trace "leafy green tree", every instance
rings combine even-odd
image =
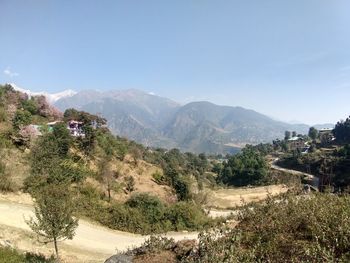
[[[25,126],[30,124],[32,120],[32,114],[29,112],[25,110],[17,110],[14,117],[13,122],[13,126],[15,130],[19,130],[22,126]]]
[[[34,99],[35,98],[33,98],[29,99],[23,100],[21,104],[22,104],[22,108],[26,111],[30,112],[33,116],[34,115],[38,113],[38,105]]]
[[[217,181],[229,185],[241,186],[252,185],[258,185],[262,184],[266,181],[268,173],[268,166],[264,156],[252,147],[247,147],[242,150],[242,153],[233,156],[228,159],[224,164],[223,172],[217,177]]]
[[[335,136],[337,141],[345,143],[350,143],[350,117],[348,117],[345,121],[341,121],[337,123],[333,131],[334,136]]]
[[[79,171],[75,169],[75,165],[70,165],[68,152],[72,142],[72,139],[63,123],[62,125],[55,125],[52,132],[45,133],[40,137],[38,139],[31,149],[30,162],[31,167],[30,176],[25,179],[25,188],[30,191],[34,191],[39,187],[48,183],[75,181],[74,179],[82,178],[81,175],[74,174]]]
[[[169,185],[175,189],[177,196],[179,200],[189,200],[191,195],[190,194],[190,187],[189,183],[184,176],[181,175],[177,170],[172,167],[167,167],[164,172]]]
[[[73,218],[74,206],[70,193],[66,185],[62,185],[50,184],[41,189],[40,194],[35,195],[35,220],[32,216],[27,222],[31,229],[41,238],[43,242],[54,242],[56,257],[59,258],[58,241],[67,239],[71,239],[75,236],[75,231],[78,225],[78,219]]]
[[[83,125],[83,129],[85,136],[83,137],[79,137],[80,144],[79,144],[84,153],[88,156],[91,155],[91,154],[95,148],[96,142],[96,132],[91,125],[85,125],[87,124]]]
[[[189,182],[186,179],[186,178],[180,176],[175,182],[174,184],[174,188],[176,192],[179,199],[180,200],[184,201],[189,200],[191,199],[190,186]]]
[[[289,131],[285,131],[285,140],[286,140],[290,139],[291,135],[291,132]]]
[[[316,140],[316,139],[318,136],[318,130],[316,128],[312,127],[310,127],[308,134],[308,135],[312,140]]]
[[[132,208],[136,208],[147,218],[148,222],[153,223],[161,221],[163,219],[165,211],[165,207],[162,203],[157,197],[145,193],[141,193],[139,194],[134,194],[131,198],[127,200],[126,205]]]
[[[57,152],[60,157],[64,157],[68,155],[67,154],[69,150],[72,143],[72,138],[65,124],[61,123],[59,123],[54,126],[52,133],[53,136],[57,146]]]

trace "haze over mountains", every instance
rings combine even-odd
[[[170,148],[176,147],[184,151],[214,153],[220,153],[235,152],[246,144],[255,144],[263,142],[270,142],[277,138],[283,138],[286,130],[304,134],[308,132],[309,126],[304,124],[292,124],[274,120],[267,116],[254,111],[240,107],[221,106],[205,101],[193,102],[183,105],[166,98],[161,97],[138,90],[115,90],[107,91],[87,90],[76,92],[69,90],[55,94],[41,93],[35,93],[25,90],[13,85],[16,89],[32,95],[45,95],[58,108],[63,111],[69,108],[74,108],[103,116],[108,120],[108,126],[114,134],[134,140],[147,146]],[[317,128],[332,127],[331,123],[330,124],[316,125]]]
[[[185,105],[181,105],[169,99],[150,94],[138,90],[106,91],[85,90],[71,96],[61,98],[54,103],[62,111],[72,107],[95,114],[100,114],[107,118],[111,131],[119,136],[123,136],[149,146],[169,148],[177,147],[184,151],[216,153],[233,152],[248,143],[255,144],[262,142],[269,142],[274,139],[283,137],[285,130],[295,131],[299,133],[307,133],[309,126],[301,124],[290,124],[274,120],[257,112],[239,107],[221,106],[206,102],[192,102]]]

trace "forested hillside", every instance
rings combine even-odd
[[[204,175],[210,168],[206,157],[188,153],[184,154],[177,150],[167,151],[160,149],[150,149],[131,141],[112,135],[106,125],[106,120],[101,117],[73,109],[68,109],[62,114],[47,103],[43,97],[29,97],[22,93],[14,90],[10,85],[0,86],[0,102],[1,122],[0,141],[1,145],[0,176],[0,191],[15,191],[20,190],[28,192],[39,200],[42,194],[50,189],[64,189],[72,198],[76,215],[90,218],[114,229],[140,233],[163,232],[173,230],[190,230],[199,229],[214,223],[205,214],[201,207],[193,205],[194,195],[193,188],[198,189],[198,182],[204,179]],[[67,123],[80,124],[78,130],[67,129]]]
[[[207,102],[194,102],[182,106],[168,99],[135,90],[101,92],[92,90],[88,91],[81,91],[73,96],[60,99],[54,104],[63,111],[68,108],[75,108],[95,114],[102,114],[108,121],[108,126],[114,134],[126,137],[148,146],[167,148],[178,148],[182,150],[199,153],[203,152],[216,154],[221,153],[234,153],[247,144],[257,144],[263,142],[269,142],[277,138],[282,138],[285,130],[293,130],[303,134],[307,132],[308,125],[293,125],[277,121],[257,112],[239,107],[220,106]]]

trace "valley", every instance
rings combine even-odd
[[[137,90],[127,90],[102,92],[91,90],[89,91],[81,91],[76,94],[58,99],[54,105],[63,111],[69,108],[74,108],[94,114],[102,114],[108,121],[109,127],[114,134],[136,141],[150,147],[179,148],[184,152],[209,153],[214,154],[235,153],[247,144],[255,144],[272,141],[277,138],[282,138],[285,130],[293,130],[303,134],[307,132],[309,125],[290,124],[274,120],[258,112],[240,107],[219,106],[206,101],[192,102],[185,105],[181,105],[169,99],[150,94]]]
[[[285,139],[254,145],[247,145],[238,153],[224,156],[212,154],[183,152],[178,149],[152,148],[112,134],[104,117],[75,109],[67,109],[62,113],[56,109],[41,96],[30,96],[16,90],[10,85],[0,86],[0,110],[4,119],[0,124],[1,135],[0,166],[0,229],[3,234],[0,238],[0,255],[15,253],[20,257],[41,257],[42,262],[50,262],[50,257],[58,258],[64,262],[102,262],[110,257],[128,257],[136,261],[153,256],[154,249],[170,255],[197,262],[208,252],[208,258],[218,257],[217,263],[222,254],[213,254],[207,247],[204,254],[198,252],[198,247],[203,246],[203,238],[209,238],[209,244],[217,245],[223,240],[225,247],[231,243],[230,235],[247,235],[245,241],[251,243],[249,233],[257,234],[252,226],[265,222],[261,217],[265,209],[271,210],[268,215],[275,219],[274,213],[309,213],[308,206],[319,206],[317,199],[329,198],[329,202],[345,202],[346,197],[329,195],[326,191],[346,191],[342,173],[348,161],[348,153],[346,123],[338,122],[334,129],[319,130],[310,127],[308,135],[298,135],[296,131],[285,131]],[[183,123],[188,117],[176,118],[175,122],[181,129],[168,128],[169,132],[185,140],[186,136],[180,132],[196,119],[213,120],[203,125],[221,133],[226,133],[226,128],[216,128],[221,119],[216,117],[221,114],[230,119],[233,113],[230,107],[220,109],[219,114],[213,109],[205,115],[200,102],[189,106],[191,119]],[[255,112],[246,113],[245,109],[240,109],[237,118],[257,121]],[[279,219],[286,227],[267,231],[283,231],[289,227],[288,218],[284,215]],[[329,176],[328,165],[333,166],[338,178]],[[239,257],[247,251],[239,246],[238,255],[232,253],[229,257]],[[53,229],[58,225],[62,234],[55,236]],[[189,254],[178,254],[180,248],[187,249]],[[226,233],[219,239],[214,235],[218,232]],[[309,167],[308,174],[302,171]],[[191,130],[192,135],[199,131]],[[307,186],[311,181],[313,188]],[[318,189],[322,192],[313,194]],[[261,229],[269,228],[268,224]],[[209,104],[212,109],[217,107]],[[206,130],[202,133],[207,136]]]

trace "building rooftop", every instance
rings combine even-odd
[[[302,138],[297,136],[293,137],[291,137],[291,138],[287,140],[289,141],[293,141],[302,140]]]

